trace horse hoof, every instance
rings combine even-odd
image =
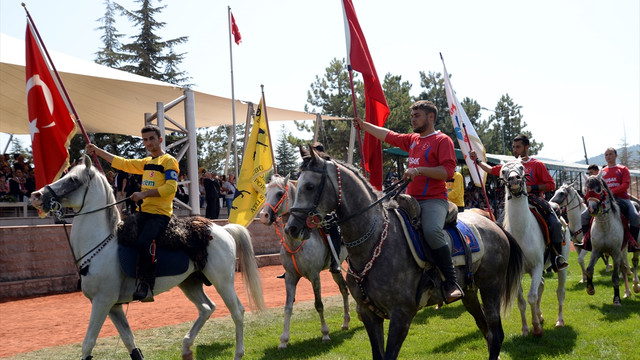
[[[586,282],[586,280],[584,279],[582,279],[577,283],[582,284]]]
[[[556,328],[563,327],[564,327],[565,323],[564,324],[564,320],[558,320],[556,323]]]
[[[586,290],[588,295],[594,295],[595,293],[595,288],[592,286],[587,286]]]
[[[185,360],[192,360],[194,359],[193,354],[193,352],[191,351],[188,352],[190,353],[182,354],[182,359]]]
[[[620,306],[622,305],[621,302],[620,298],[615,298],[613,302],[613,305],[616,306]]]
[[[538,338],[542,337],[544,332],[542,327],[540,327],[537,331],[534,327],[534,329],[532,333],[533,336],[537,338]]]
[[[349,329],[349,326],[345,324],[345,325],[342,326],[342,330],[345,331]]]
[[[278,350],[281,350],[286,348],[287,347],[287,343],[283,343],[285,342],[281,343],[278,347]]]
[[[631,297],[631,292],[629,291],[625,291],[624,295],[623,296],[624,299],[628,299],[627,298]]]
[[[640,284],[637,283],[633,285],[633,291],[636,293],[640,293]]]
[[[330,335],[323,335],[322,337],[322,341],[325,342],[329,341],[331,340],[329,336]]]

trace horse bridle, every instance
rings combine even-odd
[[[570,197],[569,191],[570,185],[563,185],[561,188],[562,192],[555,195],[550,201],[553,201],[559,204],[566,201],[569,197],[570,198],[567,202],[565,208],[567,208],[567,213],[581,206],[581,202],[578,195]],[[569,228],[571,238],[577,238],[583,231],[580,225],[577,230],[573,231]],[[575,199],[577,202],[577,206],[569,207],[574,200]],[[559,196],[557,200],[554,200],[556,195],[560,194],[563,196]]]
[[[501,176],[498,182],[506,185],[509,192],[509,195],[508,199],[510,199],[515,196],[515,197],[519,197],[523,195],[528,195],[526,188],[526,180],[529,176],[528,174],[524,174],[521,176],[518,171],[510,168],[509,167],[507,175],[507,181]],[[509,180],[511,173],[517,173],[517,181],[521,188],[517,191],[512,191]]]
[[[290,213],[293,217],[303,221],[309,229],[313,229],[319,226],[324,220],[322,216],[317,209],[319,205],[321,198],[328,176],[327,164],[331,161],[325,161],[322,169],[307,167],[300,170],[320,173],[322,176],[319,187],[315,193],[313,202],[311,206],[306,208],[298,208],[294,207],[290,209]],[[338,163],[332,162],[335,166],[337,175],[337,188],[331,183],[335,190],[337,190],[338,202],[336,208],[341,205],[342,195],[341,175]],[[304,217],[296,214],[301,213],[307,217]]]
[[[62,205],[60,199],[78,188],[81,184],[78,178],[74,176],[69,179],[75,186],[69,188],[59,194],[57,194],[49,184],[44,187],[51,193],[51,198],[49,201],[49,205],[50,209],[49,212],[53,213],[58,220],[62,220],[66,217],[72,217],[78,215],[84,207],[89,187],[89,185],[86,186],[84,194],[83,193],[82,203],[79,210],[70,216],[64,215],[62,212]],[[89,175],[89,184],[91,181],[94,175]]]
[[[605,214],[609,212],[612,206],[606,207],[606,201],[612,201],[612,199],[609,199],[607,192],[601,188],[600,192],[587,187],[587,192],[584,199],[585,204],[589,207],[589,202],[592,201],[596,203],[597,205],[596,209],[599,209],[594,213],[590,216],[595,216],[600,213]]]
[[[286,184],[283,186],[274,184],[273,186],[283,189],[284,193],[280,200],[274,205],[269,204],[271,203],[266,202],[266,203],[272,211],[273,215],[272,222],[275,222],[282,218],[282,216],[278,216],[281,206],[286,203],[284,211],[281,213],[285,214],[290,211],[289,206],[289,202],[290,198],[289,193],[289,181],[286,181]]]

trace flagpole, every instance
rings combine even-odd
[[[273,166],[274,174],[278,174],[277,169],[277,165],[275,159],[273,148],[273,144],[271,136],[271,132],[269,127],[267,111],[267,107],[265,97],[264,90],[264,86],[265,85],[261,84],[262,102],[263,107],[262,111],[264,111],[265,124],[266,126],[269,139],[269,144],[273,161]]]
[[[482,189],[487,207],[491,220],[495,221],[495,218],[492,211],[491,206],[488,200],[488,196],[487,196],[485,187],[476,162],[474,162],[475,169],[478,176],[478,180]],[[474,150],[468,136],[466,126],[463,121],[462,125],[464,130],[464,138],[470,149],[470,150]],[[465,155],[464,153],[463,156]]]
[[[348,66],[348,70],[352,95],[352,99],[354,112],[354,117],[358,117],[356,102],[356,98],[354,88],[352,70],[350,63]],[[359,145],[359,149],[361,154],[361,165],[363,173],[366,179],[367,174],[364,162],[364,157],[362,141],[360,134],[360,129],[356,128],[357,132],[357,136]]]
[[[232,103],[232,115],[233,125],[231,133],[233,140],[230,137],[229,141],[233,141],[234,147],[234,166],[235,178],[238,179],[238,157],[237,153],[236,130],[235,103],[234,84],[233,68],[232,45],[231,20],[231,10],[229,5],[228,8],[228,19],[229,37],[230,59],[231,87]]]
[[[67,91],[52,60],[35,24],[27,8],[25,3],[21,3],[26,13],[29,24],[33,29],[35,33],[37,40],[38,46],[41,47],[45,54],[49,63],[52,68],[59,85],[67,101],[67,103],[71,108],[71,110],[87,144],[92,144],[87,134]],[[104,172],[96,154],[93,154],[94,163],[101,173],[105,173]]]

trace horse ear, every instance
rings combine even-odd
[[[308,151],[306,150],[302,144],[300,144],[299,147],[299,151],[302,158],[304,158],[308,155]]]
[[[86,154],[83,157],[83,163],[85,164],[86,168],[91,168],[92,164],[92,161],[90,156]]]
[[[290,173],[288,173],[285,178],[285,184],[289,182],[290,178]]]

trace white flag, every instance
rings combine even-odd
[[[485,183],[486,177],[486,173],[469,158],[468,154],[470,150],[474,150],[477,154],[479,159],[486,162],[486,156],[485,149],[480,139],[472,125],[467,115],[462,107],[453,91],[444,61],[441,54],[441,59],[443,63],[444,73],[444,77],[446,94],[454,129],[459,145],[464,157],[472,178],[476,186],[481,187]]]

